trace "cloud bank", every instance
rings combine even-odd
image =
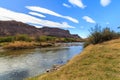
[[[75,23],[79,23],[80,22],[76,19],[69,16],[64,16],[60,14],[45,8],[40,7],[36,6],[26,6],[27,9],[38,12],[51,15],[54,16],[66,19]]]
[[[60,22],[55,22],[47,20],[43,20],[43,19],[36,18],[27,14],[15,12],[4,8],[0,7],[0,20],[5,21],[12,20],[19,21],[25,23],[36,24],[38,26],[46,26],[51,27],[64,28],[76,28],[72,26],[71,26],[66,22],[58,23]]]

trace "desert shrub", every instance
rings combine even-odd
[[[48,41],[55,41],[56,37],[51,36],[47,36],[46,39]]]
[[[16,39],[14,38],[16,37],[10,36],[6,37],[0,37],[0,43],[5,42],[12,42]]]
[[[115,39],[119,38],[119,34],[115,32],[109,28],[108,27],[101,29],[102,28],[98,25],[97,25],[93,28],[91,28],[89,37],[88,38],[84,44],[84,47],[88,46],[90,44],[94,44],[101,43],[105,41],[112,40],[110,39]]]
[[[65,37],[64,42],[74,42],[76,40],[73,38],[66,38]]]
[[[20,35],[16,35],[15,38],[16,41],[29,41],[27,42],[31,41],[30,37],[28,35],[24,34],[18,34]]]
[[[43,42],[47,41],[47,36],[40,36],[40,41]]]
[[[40,42],[53,41],[57,40],[56,39],[56,37],[48,36],[42,36],[38,37],[38,35],[35,39],[35,41]]]
[[[104,28],[102,34],[103,32],[103,40],[108,41],[106,40],[116,39],[120,37],[119,33],[117,33],[112,30],[109,29],[111,28],[106,28],[108,27]]]
[[[101,26],[97,25],[95,27],[90,29],[90,34],[87,40],[87,44],[92,43],[92,44],[96,44],[102,42],[102,31]]]

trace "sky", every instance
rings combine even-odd
[[[102,28],[106,27],[110,27],[113,30],[118,32],[119,31],[117,27],[119,27],[120,25],[120,4],[119,6],[120,0],[1,0],[0,3],[0,20],[4,21],[13,20],[19,21],[25,23],[32,25],[38,28],[40,28],[44,26],[60,28],[67,30],[68,30],[73,34],[77,34],[83,38],[85,38],[89,36],[90,32],[89,33],[90,28],[92,28],[97,24],[101,25]]]

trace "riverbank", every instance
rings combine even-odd
[[[33,42],[35,41],[31,42],[19,41],[14,41],[16,42],[2,43],[1,42],[1,47],[0,48],[4,49],[15,50],[28,49],[38,48],[51,47],[58,47],[63,46],[61,47],[72,46],[78,46],[83,44],[84,43],[78,44],[78,42],[72,42],[68,44],[69,43],[62,43],[64,42],[59,43],[53,42]]]
[[[60,43],[46,42],[32,42],[18,41],[14,41],[16,42],[12,42],[2,43],[0,45],[0,56],[11,56],[25,54],[22,52],[18,53],[15,51],[22,51],[33,50],[38,48],[39,49],[44,49],[42,48],[47,49],[47,47],[49,51],[49,48],[54,49],[60,48],[61,46],[61,48],[64,47],[79,46],[83,46],[83,41],[82,43],[80,42],[76,42],[64,43]],[[11,52],[13,53],[8,53]]]
[[[0,75],[0,79],[5,80],[10,80],[8,79],[15,80],[25,80],[23,79],[39,75],[40,74],[46,73],[47,72],[51,72],[57,70],[69,60],[74,56],[78,54],[83,50],[83,46],[81,45],[79,46],[69,46],[63,47],[65,46],[55,47],[50,47],[40,48],[30,49],[14,50],[0,50],[0,73],[1,73]],[[74,44],[74,43],[67,43],[70,44]],[[79,44],[81,44],[81,43],[77,43]],[[67,44],[66,42],[65,44]],[[76,44],[77,44],[76,42],[75,45]]]
[[[44,75],[38,76],[27,80],[119,80],[120,78],[120,39],[118,39],[110,41],[95,45],[91,45],[85,48],[83,52],[75,57],[71,60],[65,65],[60,68],[59,69],[59,70],[53,72],[42,74]]]
[[[3,49],[17,50],[24,49],[28,49],[42,47],[47,47],[54,46],[54,43],[43,42],[37,43],[39,42],[30,42],[20,41],[17,41],[13,42],[7,43],[1,47],[3,47]]]

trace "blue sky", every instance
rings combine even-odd
[[[88,36],[89,34],[89,29],[97,24],[99,24],[103,27],[105,27],[107,26],[116,31],[120,31],[116,28],[119,26],[120,26],[119,19],[120,21],[120,4],[119,6],[120,0],[2,0],[0,3],[0,20],[6,21],[9,20],[14,20],[19,21],[33,25],[39,28],[39,27],[46,26],[52,27],[56,27],[68,30],[73,34],[78,34],[82,37],[84,38]]]

